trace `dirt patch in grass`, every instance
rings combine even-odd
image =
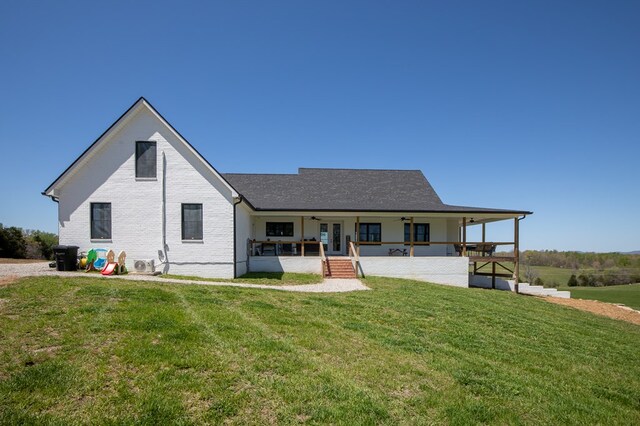
[[[20,264],[41,263],[45,263],[51,262],[51,261],[43,259],[20,259],[4,258],[0,258],[0,264]]]
[[[564,299],[547,297],[543,300],[558,304],[593,313],[599,315],[640,325],[640,312],[624,306],[592,300],[576,299]]]
[[[0,276],[0,287],[6,286],[18,280],[21,277],[19,277],[15,275],[11,275],[7,276]]]

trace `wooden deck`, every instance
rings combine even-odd
[[[469,256],[470,263],[471,262],[483,262],[492,263],[496,262],[498,263],[503,262],[507,262],[514,263],[515,261],[515,257],[513,256]]]

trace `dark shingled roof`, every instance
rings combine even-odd
[[[258,210],[336,211],[425,212],[453,212],[518,213],[527,214],[531,212],[445,205],[420,170],[384,170],[300,168],[298,174],[247,174],[225,173],[224,178]]]

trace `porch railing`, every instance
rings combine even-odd
[[[251,256],[314,256],[319,257],[324,250],[320,241],[294,241],[272,240],[249,240],[249,251]]]
[[[388,255],[414,256],[414,247],[437,245],[448,245],[453,246],[454,250],[458,256],[492,257],[496,257],[496,251],[498,246],[509,245],[514,245],[514,242],[485,242],[453,241],[445,242],[440,241],[420,242],[392,241],[382,241],[378,242],[368,241],[353,242],[356,246],[356,252],[360,255],[360,246],[383,246],[381,245],[408,246],[403,249],[394,248],[390,249]],[[512,257],[502,255],[498,257]]]
[[[440,241],[421,242],[389,241],[382,241],[378,242],[370,241],[348,241],[348,255],[353,258],[357,256],[359,262],[360,246],[397,246],[386,252],[390,256],[406,256],[415,257],[414,247],[446,245],[453,247],[454,251],[451,255],[474,257],[504,257],[506,261],[514,255],[496,254],[497,249],[501,246],[513,246],[515,242],[504,242]],[[249,244],[250,256],[312,256],[321,257],[325,256],[323,244],[319,241],[251,240]],[[400,245],[404,248],[396,248]]]

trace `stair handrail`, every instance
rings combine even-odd
[[[353,241],[349,241],[349,256],[351,260],[357,277],[359,272],[364,278],[364,275],[361,270],[359,256],[355,247],[355,245]]]
[[[326,274],[325,269],[328,273],[328,268],[326,268],[326,260],[324,248],[322,241],[319,244],[319,252],[321,260],[323,278]]]

